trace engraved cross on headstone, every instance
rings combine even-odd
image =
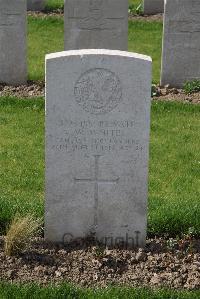
[[[94,177],[88,178],[74,178],[74,180],[77,184],[78,182],[82,183],[84,182],[87,183],[94,183],[94,206],[95,210],[94,221],[94,229],[96,228],[98,223],[97,214],[98,207],[99,189],[99,184],[114,184],[118,183],[119,179],[120,178],[112,179],[100,179],[99,176],[99,160],[101,156],[102,155],[94,155],[95,160]]]

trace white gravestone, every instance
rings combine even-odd
[[[143,4],[144,6],[144,14],[147,15],[151,15],[161,13],[165,12],[164,11],[164,0],[144,0]]]
[[[45,0],[27,0],[27,10],[34,11],[42,11],[45,7]]]
[[[200,0],[174,0],[172,1],[167,1],[165,5],[164,30],[163,41],[162,67],[161,74],[161,84],[164,85],[168,84],[174,87],[181,87],[187,81],[191,81],[195,79],[200,79]]]
[[[128,46],[128,0],[65,0],[65,50],[88,49],[110,49],[127,50]]]
[[[45,236],[48,240],[56,242],[63,242],[92,235],[100,241],[110,246],[122,243],[128,246],[144,246],[146,237],[148,156],[150,115],[151,81],[151,61],[150,57],[133,53],[108,50],[77,50],[46,55],[46,183]]]
[[[26,43],[26,0],[0,0],[0,82],[9,84],[14,85],[26,83],[27,77],[26,49],[27,48]]]

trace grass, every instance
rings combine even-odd
[[[142,4],[143,0],[129,0],[129,5],[133,5],[137,6],[141,4]]]
[[[63,9],[64,5],[64,0],[48,0],[46,1],[45,10],[50,11],[58,9]]]
[[[143,13],[143,1],[141,0],[129,0],[129,12],[133,14],[137,14],[142,15]]]
[[[5,249],[5,254],[8,256],[16,255],[21,253],[23,249],[28,248],[31,238],[36,236],[40,228],[42,223],[41,223],[40,219],[34,219],[32,215],[27,215],[24,217],[20,217],[16,215],[12,221],[7,231],[5,241],[4,247]]]
[[[28,56],[29,78],[31,80],[44,80],[45,56],[46,54],[55,52],[64,51],[64,28],[63,19],[58,17],[37,18],[33,17],[28,17]]]
[[[196,92],[200,92],[200,80],[195,80],[191,81],[187,81],[184,85],[183,87],[184,91],[188,94],[191,94]]]
[[[162,46],[162,23],[160,22],[155,22],[135,21],[129,21],[129,51],[143,54],[148,55],[152,57],[153,63],[153,82],[158,83],[160,79],[161,56]]]
[[[200,195],[200,141],[199,137],[200,123],[200,106],[176,103],[158,102],[152,104],[151,142],[150,153],[149,207],[148,233],[161,234],[168,233],[172,235],[176,235],[190,231],[200,234],[200,203],[199,199]],[[38,218],[43,217],[44,211],[44,101],[42,98],[37,100],[19,100],[11,98],[1,98],[0,105],[0,119],[1,141],[0,162],[1,166],[0,173],[0,184],[1,188],[0,201],[0,224],[1,232],[5,232],[5,227],[13,218],[16,212],[23,216],[30,214],[37,216]]]
[[[36,101],[27,101],[29,100],[19,101],[14,99],[0,98],[0,129],[1,133],[0,148],[0,184],[1,188],[0,201],[0,232],[5,232],[7,225],[14,217],[17,212],[22,216],[29,214],[35,215],[37,217],[43,216],[44,182],[44,103],[43,99],[39,99]]]
[[[28,17],[28,56],[29,78],[31,80],[44,80],[44,70],[45,54],[50,53],[62,51],[64,50],[64,27],[63,18],[59,17],[50,17],[42,18]],[[144,54],[149,55],[153,58],[153,81],[158,83],[160,75],[161,48],[162,38],[162,22],[129,21],[129,51],[136,52]]]
[[[140,289],[126,288],[122,288],[110,287],[106,289],[99,289],[95,290],[87,289],[82,289],[75,287],[71,285],[64,284],[58,287],[49,286],[41,288],[36,285],[20,285],[5,283],[1,282],[0,285],[0,298],[7,299],[25,299],[29,298],[34,299],[41,299],[39,298],[48,299],[85,299],[137,299],[198,299],[200,296],[200,291],[186,291],[160,290]]]
[[[190,231],[200,235],[200,150],[199,152],[200,144],[199,136],[200,124],[200,106],[184,104],[163,102],[161,103],[154,103],[152,109],[151,137],[150,156],[150,173],[149,196],[149,226],[148,228],[150,232],[156,234],[157,232],[168,233],[172,235],[180,235],[180,232],[185,233]]]

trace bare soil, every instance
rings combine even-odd
[[[149,21],[158,21],[162,22],[163,20],[163,14],[159,13],[161,14],[149,15],[143,15],[133,14],[129,14],[129,20],[134,20]]]
[[[13,86],[9,86],[5,84],[1,84],[0,82],[0,97],[3,96],[12,96],[20,98],[26,98],[39,97],[44,96],[45,92],[45,83],[43,82],[36,82],[30,81],[25,85]]]
[[[28,11],[27,14],[28,16],[39,17],[43,17],[43,18],[51,16],[63,17],[64,15],[64,10],[62,9],[56,9],[58,10],[44,12],[40,11]]]
[[[42,82],[36,82],[30,81],[26,84],[28,85],[14,86],[8,86],[4,84],[0,84],[0,97],[3,96],[12,96],[20,98],[27,98],[40,97],[44,97],[45,93],[45,83],[41,81]],[[155,101],[175,101],[196,104],[200,104],[200,92],[197,93],[187,94],[182,90],[180,89],[166,87],[162,88],[158,86],[155,87],[155,92],[152,98]]]
[[[200,240],[194,239],[187,237],[181,240],[170,239],[166,240],[160,238],[148,239],[146,249],[129,250],[127,249],[114,249],[110,250],[99,245],[95,244],[88,240],[82,240],[66,246],[60,245],[53,245],[46,242],[41,238],[33,239],[29,248],[18,256],[12,257],[5,256],[3,248],[4,241],[4,237],[0,237],[0,276],[2,280],[13,282],[35,282],[42,285],[50,283],[59,284],[63,282],[75,283],[76,285],[88,287],[105,287],[110,284],[115,285],[162,287],[168,287],[178,289],[200,289]]]
[[[28,13],[26,13],[30,16],[37,17],[43,17],[43,18],[51,16],[63,17],[64,15],[64,10],[62,9],[56,9],[58,10],[44,12],[36,11],[28,11]],[[163,14],[147,15],[142,15],[134,14],[130,13],[129,16],[129,20],[134,20],[151,21],[161,21],[162,23],[163,18]]]
[[[171,88],[167,86],[163,87],[157,86],[156,85],[155,92],[153,95],[153,100],[158,101],[160,100],[165,101],[175,101],[189,103],[196,104],[200,104],[200,92],[193,93],[189,94],[185,93],[185,91],[181,89]]]

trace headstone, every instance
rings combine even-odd
[[[174,0],[172,1],[166,1],[165,8],[164,26],[163,43],[162,65],[161,78],[161,84],[164,85],[168,84],[174,87],[180,87],[187,81],[191,81],[195,79],[200,79],[200,0]]]
[[[34,11],[40,11],[44,10],[45,6],[45,0],[27,0],[27,10]]]
[[[127,50],[128,46],[128,0],[65,0],[65,50],[88,49],[110,49]]]
[[[49,240],[55,242],[68,242],[75,239],[92,236],[108,246],[123,244],[127,246],[144,246],[146,237],[147,207],[147,182],[150,112],[151,78],[151,58],[146,56],[128,52],[107,50],[76,50],[46,55],[46,204],[45,237]]]
[[[27,75],[26,50],[27,46],[26,45],[26,0],[0,0],[0,82],[14,85],[26,83]]]
[[[144,14],[147,15],[151,15],[161,13],[165,12],[164,11],[164,0],[144,0]]]

